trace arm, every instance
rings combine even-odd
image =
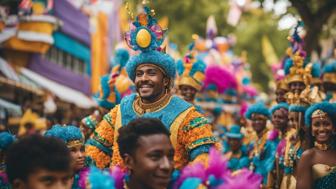
[[[183,123],[179,133],[179,137],[181,138],[181,141],[187,151],[188,159],[189,162],[196,162],[200,161],[203,162],[207,162],[207,157],[211,147],[215,146],[218,149],[220,149],[220,145],[217,141],[212,132],[212,128],[208,121],[203,115],[196,111],[190,111],[186,117],[186,119]]]
[[[312,174],[312,163],[313,151],[311,148],[310,150],[306,150],[302,155],[300,160],[299,161],[297,172],[298,173],[297,176],[297,183],[296,188],[299,189],[311,189],[313,184],[312,179],[313,181]]]
[[[86,156],[87,156],[92,159],[98,168],[104,168],[109,166],[111,160],[112,154],[112,147],[114,140],[114,128],[117,111],[119,107],[120,106],[117,106],[111,110],[108,114],[104,115],[103,120],[98,124],[96,128],[92,134],[90,139],[86,142],[85,148]]]

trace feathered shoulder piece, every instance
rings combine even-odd
[[[182,170],[180,175],[174,185],[173,189],[189,189],[208,188],[215,189],[240,188],[244,188],[247,186],[252,189],[256,189],[260,187],[261,180],[261,176],[254,173],[250,171],[245,169],[238,172],[233,173],[228,169],[227,165],[227,161],[216,149],[212,148],[210,151],[209,156],[208,166],[207,167],[202,164],[192,164],[186,167]]]

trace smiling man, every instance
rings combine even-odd
[[[137,93],[124,97],[119,105],[106,114],[93,133],[91,138],[86,145],[86,154],[94,160],[97,166],[101,168],[108,167],[110,164],[124,166],[119,150],[117,142],[118,133],[117,130],[122,126],[126,125],[131,121],[139,117],[156,118],[160,120],[170,132],[170,140],[175,150],[174,160],[176,168],[180,169],[190,162],[207,159],[207,154],[210,148],[216,144],[216,140],[212,133],[211,127],[208,123],[206,118],[202,114],[198,113],[193,105],[176,96],[171,95],[171,91],[176,73],[176,69],[174,61],[169,55],[165,54],[159,50],[164,38],[163,31],[153,17],[153,13],[149,7],[144,7],[144,12],[139,14],[133,24],[133,28],[126,37],[128,44],[135,50],[139,50],[142,52],[131,58],[126,65],[126,69],[130,78],[135,84]]]

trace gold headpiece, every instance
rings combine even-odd
[[[288,87],[285,77],[284,79],[276,81],[276,90],[282,89],[283,90],[288,91]]]
[[[73,140],[68,142],[67,143],[67,147],[70,148],[84,145],[84,142],[81,140]]]
[[[312,118],[318,118],[323,119],[329,115],[323,111],[319,109],[315,110],[312,114]]]
[[[324,73],[322,79],[323,77],[323,82],[325,82],[336,83],[336,74],[334,73]]]
[[[293,64],[291,68],[290,67],[290,72],[287,76],[286,78],[288,83],[297,82],[305,82],[305,77],[306,79],[307,75],[311,75],[310,71],[308,74],[304,66],[304,59],[305,57],[300,53],[302,52],[298,51],[293,54],[291,52],[289,55],[293,61]]]

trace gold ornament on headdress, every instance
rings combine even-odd
[[[293,61],[293,65],[290,69],[290,72],[288,76],[286,77],[287,79],[288,84],[294,82],[304,82],[304,78],[306,73],[305,71],[304,64],[304,59],[305,57],[300,54],[300,51],[298,51],[293,54],[294,53],[290,52],[288,54]]]
[[[328,115],[327,113],[319,109],[315,110],[312,114],[312,119],[315,118],[325,119]]]
[[[67,143],[67,147],[70,148],[84,145],[84,141],[80,140],[73,140],[68,142]]]
[[[283,79],[276,81],[276,90],[278,90],[282,89],[283,90],[288,91],[288,87],[287,82],[285,77],[284,79]]]

